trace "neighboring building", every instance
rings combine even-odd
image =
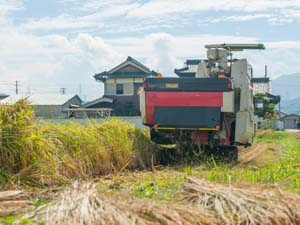
[[[0,101],[3,99],[8,98],[6,97],[10,96],[4,93],[0,93]]]
[[[289,114],[291,115],[287,115],[281,118],[280,120],[283,121],[283,125],[284,129],[300,129],[300,116],[295,114]]]
[[[271,83],[270,78],[265,76],[266,77],[258,77],[252,78],[253,88],[254,95],[255,94],[262,94],[271,93]]]
[[[191,59],[193,60],[186,60],[185,64],[184,62],[184,67],[179,69],[175,69],[174,73],[178,75],[178,76],[183,78],[188,77],[195,77],[196,75],[197,70],[199,63],[200,63],[204,60],[195,59]]]
[[[288,115],[288,114],[283,112],[279,112],[277,116],[277,119],[280,119]]]
[[[99,98],[95,100],[88,102],[82,105],[81,108],[91,108],[89,109],[98,108],[112,108],[113,106],[113,100],[109,98],[101,97],[103,98]]]
[[[143,83],[146,77],[157,76],[157,73],[142,64],[136,60],[129,56],[126,61],[117,66],[110,70],[94,75],[95,80],[104,83],[104,98],[112,99],[114,101],[113,106],[113,110],[114,115],[129,116],[139,115],[139,100],[138,91],[143,85]]]
[[[42,94],[40,95],[34,94],[30,95],[12,95],[8,97],[1,101],[1,104],[13,104],[21,100],[22,99],[27,99],[27,100],[30,104],[34,106],[36,115],[37,117],[49,119],[54,118],[52,119],[61,118],[68,118],[68,109],[71,107],[80,107],[82,101],[78,95],[74,95],[66,94],[65,95],[59,94],[51,94],[53,95]]]
[[[113,99],[111,99],[103,97],[104,98],[99,98],[90,102],[81,105],[81,107],[73,107],[68,109],[69,115],[69,117],[80,118],[105,118],[110,117],[112,111],[113,105]]]

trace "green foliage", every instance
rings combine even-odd
[[[168,201],[170,200],[174,200],[174,197],[175,193],[179,188],[182,183],[186,180],[185,177],[179,177],[174,179],[160,178],[151,178],[144,180],[136,182],[133,186],[131,192],[134,195],[141,198],[146,198],[160,200],[164,200]]]
[[[277,100],[275,101],[267,96],[266,94],[259,93],[254,95],[254,101],[255,111],[255,115],[260,116],[258,117],[263,117],[271,122],[270,119],[271,114],[273,118],[276,116],[275,113],[276,104],[278,104]],[[258,108],[257,105],[259,104],[263,104],[263,106],[262,108]]]
[[[277,117],[278,112],[276,111],[274,111],[270,112],[272,111],[269,112],[266,108],[265,112],[266,111],[264,118],[264,119],[263,123],[262,123],[260,128],[265,129],[274,129],[274,125]],[[275,106],[274,107],[275,109]]]
[[[27,219],[24,219],[18,216],[8,216],[8,217],[0,219],[0,223],[6,225],[11,225],[16,224],[17,221],[17,224],[24,225],[32,225],[36,224],[31,220]]]
[[[188,176],[192,176],[193,172],[192,167],[190,166],[186,166],[185,168],[184,166],[184,171]]]
[[[265,98],[266,96],[266,94],[262,93],[258,93],[254,95],[254,98]]]
[[[266,133],[261,137],[256,139],[256,142],[273,143],[274,142],[283,142],[291,138],[291,135],[288,133],[280,131],[270,131]]]
[[[275,108],[275,104],[271,103],[266,104],[266,108],[265,106],[267,112],[271,113],[274,112]]]

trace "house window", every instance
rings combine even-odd
[[[134,87],[133,83],[106,83],[105,86],[105,95],[123,95],[130,96],[134,95]]]
[[[116,84],[116,94],[119,95],[123,95],[124,93],[124,84]]]

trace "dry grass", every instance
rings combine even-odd
[[[261,186],[245,187],[236,187],[229,185],[218,184],[209,182],[204,180],[194,179],[190,179],[183,186],[182,198],[183,202],[194,205],[202,210],[204,208],[211,210],[223,221],[223,224],[252,225],[277,225],[300,224],[300,197],[299,195],[282,192],[278,189],[268,189],[264,190]]]
[[[156,225],[160,224],[169,225],[190,225],[194,224],[217,225],[222,225],[226,224],[231,225],[277,225],[300,224],[300,196],[293,193],[283,192],[274,186],[257,185],[253,186],[244,185],[234,186],[230,185],[218,184],[194,178],[190,178],[183,186],[183,191],[179,193],[180,199],[176,204],[172,203],[165,203],[148,200],[137,199],[130,197],[126,194],[114,194],[110,192],[100,192],[96,185],[91,183],[75,183],[73,187],[66,190],[61,193],[59,198],[48,205],[44,205],[31,213],[24,216],[23,219],[29,220],[35,223],[42,223],[52,225],[77,224],[82,225],[96,224],[103,225]]]
[[[262,138],[267,135],[273,132],[273,130],[269,129],[264,130],[260,129],[262,130],[258,130],[256,134],[257,139],[258,138]]]
[[[214,216],[206,210],[197,209],[187,206],[172,204],[160,204],[152,201],[146,200],[135,199],[128,197],[117,195],[113,195],[109,193],[99,193],[95,184],[82,184],[76,183],[73,188],[67,190],[62,193],[59,199],[55,201],[48,206],[43,206],[32,213],[24,217],[33,221],[36,223],[43,222],[48,225],[63,225],[67,224],[90,225],[94,224],[103,225],[154,225],[158,224],[171,225],[211,225],[220,224],[220,220],[214,218]]]
[[[300,140],[300,132],[297,132],[293,134],[293,136],[296,140]]]
[[[6,217],[14,213],[22,213],[30,211],[34,209],[32,201],[28,200],[30,198],[22,191],[7,191],[3,192],[0,192],[0,217]]]

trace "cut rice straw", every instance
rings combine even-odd
[[[67,190],[62,193],[59,199],[48,206],[43,206],[32,213],[24,217],[37,223],[41,222],[48,225],[63,225],[67,224],[90,225],[94,224],[103,225],[153,225],[157,224],[172,225],[211,225],[220,224],[220,220],[214,218],[214,216],[206,210],[202,210],[186,206],[173,204],[164,204],[158,203],[148,200],[134,199],[128,196],[114,195],[110,193],[99,193],[95,184],[87,183],[83,184],[75,183],[73,188]]]
[[[263,186],[247,187],[246,188],[236,187],[229,185],[219,184],[193,178],[191,178],[184,184],[182,194],[181,192],[182,201],[185,203],[191,204],[201,209],[205,208],[213,211],[223,222],[223,224],[252,225],[264,224],[265,225],[277,225],[300,224],[300,199],[299,195],[283,192],[278,189],[263,189]]]

